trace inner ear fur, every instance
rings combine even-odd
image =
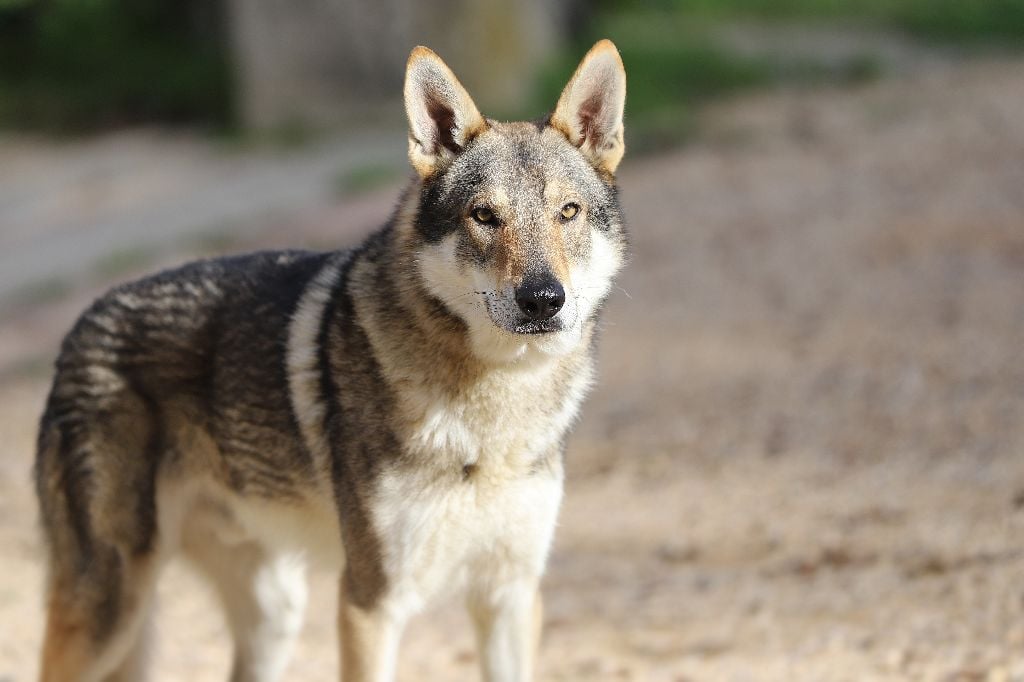
[[[413,50],[407,63],[404,91],[405,107],[409,124],[409,160],[420,176],[426,178],[437,172],[465,147],[468,142],[485,129],[487,125],[468,93],[442,59],[430,49],[420,46]]]
[[[562,93],[549,124],[563,133],[569,141],[578,148],[594,167],[610,174],[614,173],[625,152],[623,119],[626,88],[626,78],[623,63],[616,47],[609,39],[598,41],[586,54]]]

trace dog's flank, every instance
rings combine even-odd
[[[613,176],[623,152],[622,115],[626,76],[612,43],[601,41],[589,52],[567,86],[552,116],[540,123],[502,123],[484,118],[446,65],[428,49],[416,48],[409,59],[405,88],[410,160],[417,174],[388,224],[353,252],[276,252],[197,262],[116,288],[86,311],[64,340],[39,434],[36,481],[49,558],[47,630],[41,678],[45,681],[138,679],[143,673],[148,614],[159,569],[174,555],[185,555],[207,576],[221,597],[236,645],[232,680],[279,680],[301,623],[308,561],[340,571],[343,680],[390,680],[403,624],[430,600],[455,591],[465,592],[478,635],[483,673],[487,680],[529,680],[540,621],[539,582],[547,557],[562,492],[564,440],[593,377],[592,349],[598,315],[624,257],[625,238]]]

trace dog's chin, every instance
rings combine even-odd
[[[578,329],[560,327],[556,330],[532,334],[527,337],[530,345],[535,352],[546,357],[562,357],[577,350],[582,340]]]
[[[494,364],[514,364],[526,367],[569,354],[578,347],[580,340],[579,330],[567,328],[561,320],[533,321],[521,320],[509,321],[505,324],[491,318],[485,322],[481,320],[480,324],[470,325],[470,334],[473,351],[479,358]]]

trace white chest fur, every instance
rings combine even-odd
[[[400,410],[403,416],[403,443],[407,454],[416,458],[426,467],[451,470],[466,465],[473,465],[482,478],[494,481],[519,477],[538,458],[556,447],[575,417],[590,380],[590,371],[578,372],[566,385],[557,388],[552,385],[554,372],[546,365],[528,369],[496,369],[455,395],[426,384],[411,387],[400,395]]]
[[[553,394],[550,373],[542,369],[496,371],[454,398],[425,386],[406,392],[401,408],[405,416],[404,448],[410,465],[397,467],[382,474],[373,500],[372,518],[382,546],[385,571],[393,588],[396,609],[415,611],[430,597],[455,589],[490,590],[504,583],[540,575],[548,553],[562,493],[562,467],[556,454],[559,442],[575,416],[589,380],[588,371],[575,376],[554,401],[543,398]]]
[[[389,602],[402,614],[412,614],[434,597],[466,589],[479,593],[492,593],[503,585],[540,576],[549,550],[562,493],[561,471],[506,481],[503,485],[483,485],[472,482],[431,480],[424,472],[386,474],[380,480],[373,511],[374,526],[381,540],[383,567],[389,583]]]

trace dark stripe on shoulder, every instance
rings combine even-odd
[[[372,479],[376,465],[372,457],[368,457],[365,440],[372,435],[356,434],[350,443],[345,440],[346,411],[350,414],[360,406],[347,408],[342,399],[342,387],[338,385],[333,371],[332,344],[344,339],[345,351],[374,364],[370,344],[358,324],[350,284],[352,269],[357,262],[374,263],[393,235],[389,227],[374,235],[343,265],[323,317],[318,337],[318,359],[320,370],[320,388],[325,407],[323,429],[327,439],[331,460],[331,474],[343,542],[351,558],[347,561],[343,577],[347,598],[355,605],[369,608],[384,592],[387,580],[383,568],[379,540],[374,533],[362,485]]]

